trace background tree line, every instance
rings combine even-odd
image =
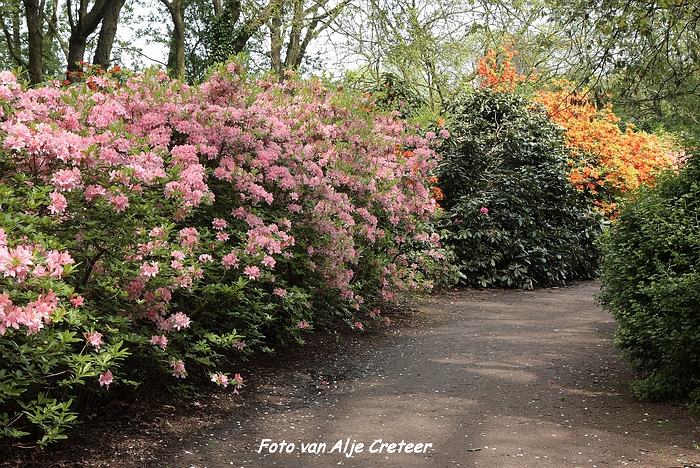
[[[700,5],[690,0],[519,0],[514,2],[499,0],[389,0],[158,0],[0,0],[0,66],[4,69],[24,69],[31,84],[80,70],[79,62],[86,61],[107,68],[129,58],[136,68],[157,44],[168,53],[161,61],[171,75],[192,82],[200,81],[211,66],[237,54],[245,54],[252,69],[273,71],[281,76],[286,69],[317,73],[323,70],[340,70],[356,83],[372,87],[390,80],[414,92],[423,111],[441,112],[464,84],[475,78],[477,60],[490,49],[509,42],[518,52],[516,65],[520,72],[542,78],[565,77],[591,90],[598,102],[611,98],[619,116],[647,130],[693,131],[698,125],[696,112],[700,82]]]

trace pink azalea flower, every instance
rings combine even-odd
[[[53,214],[62,214],[66,209],[68,205],[66,198],[61,193],[57,192],[52,192],[50,195],[52,202],[50,206],[48,207],[49,211]]]
[[[106,195],[106,190],[104,187],[96,185],[90,185],[85,188],[84,194],[85,198],[89,203],[93,198],[98,197],[102,197]]]
[[[84,302],[84,298],[82,296],[78,295],[78,296],[71,297],[70,300],[71,304],[76,308],[80,307]]]
[[[228,386],[229,380],[228,376],[222,373],[218,373],[216,374],[212,374],[211,380],[224,388]]]
[[[484,214],[488,214],[489,210],[487,207],[482,207],[480,210],[481,213]]]
[[[182,328],[187,328],[190,324],[190,319],[185,314],[181,312],[177,312],[176,314],[171,315],[170,320],[178,331]]]
[[[236,253],[232,252],[228,254],[222,259],[222,264],[224,265],[226,269],[228,269],[232,267],[237,268],[239,264],[239,260]]]
[[[159,346],[164,350],[166,349],[168,342],[167,337],[164,335],[153,335],[151,338],[151,343],[155,345]]]
[[[111,204],[115,207],[115,212],[123,212],[126,208],[130,206],[128,198],[122,194],[117,195],[112,195],[109,200]]]
[[[281,297],[285,296],[287,293],[288,292],[284,289],[278,287],[273,289],[273,293]]]
[[[357,328],[357,329],[362,330],[364,327],[362,323],[358,321],[353,325]]]
[[[178,250],[173,250],[171,253],[172,258],[173,258],[176,260],[183,260],[185,257],[185,255],[182,251]]]
[[[110,369],[105,372],[100,374],[99,377],[99,382],[100,386],[106,386],[107,389],[109,389],[109,385],[113,382],[113,376]]]
[[[172,320],[168,319],[169,320],[164,320],[160,317],[158,317],[157,321],[157,325],[160,330],[167,331],[171,331],[174,327],[174,323]]]
[[[82,174],[78,168],[74,168],[70,170],[60,170],[55,172],[51,182],[57,189],[66,191],[70,191],[80,186]]]
[[[299,328],[304,329],[309,328],[310,324],[303,320],[299,322],[298,325]]]
[[[159,271],[159,266],[158,262],[145,262],[140,266],[141,274],[141,278],[156,277]]]
[[[186,369],[185,371],[185,366],[182,360],[172,360],[169,366],[173,368],[173,376],[177,378],[185,378],[187,374]]]
[[[157,292],[159,294],[163,301],[168,302],[171,300],[172,296],[171,291],[164,287],[158,289]]]
[[[235,384],[235,388],[233,393],[238,394],[238,389],[240,389],[241,388],[243,383],[243,379],[240,374],[236,373],[233,380],[234,380]]]
[[[101,334],[97,332],[91,332],[89,333],[83,333],[84,337],[86,340],[88,342],[97,349],[99,349],[102,343],[103,343]]]
[[[226,228],[228,223],[224,220],[219,218],[215,218],[212,222],[214,229],[220,230]]]
[[[50,272],[50,276],[60,278],[63,274],[64,266],[68,264],[73,264],[75,263],[68,253],[54,250],[47,254],[46,262],[46,266]]]
[[[198,234],[198,232],[196,228],[192,227],[187,227],[189,228],[184,228],[179,231],[179,237],[182,238],[190,237],[199,235]]]
[[[260,276],[260,269],[256,266],[246,266],[244,269],[244,273],[250,278],[248,279],[254,280],[258,279]]]

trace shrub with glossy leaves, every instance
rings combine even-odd
[[[633,384],[635,391],[641,398],[671,400],[690,398],[700,409],[700,273],[700,233],[697,226],[700,214],[700,158],[695,155],[679,173],[670,172],[658,179],[654,189],[643,186],[630,197],[622,207],[616,220],[602,238],[602,283],[601,302],[613,315],[618,323],[616,345],[625,352],[641,373],[642,378]]]
[[[443,159],[436,171],[444,198],[441,203],[447,214],[449,237],[445,241],[455,248],[463,284],[486,287],[503,286],[529,289],[579,278],[590,278],[597,274],[597,250],[593,242],[600,230],[600,221],[586,206],[581,204],[568,180],[565,167],[566,153],[561,129],[551,122],[543,110],[513,93],[483,87],[456,100],[449,111],[451,137],[442,148]]]

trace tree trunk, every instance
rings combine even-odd
[[[315,5],[304,10],[303,5],[303,0],[296,0],[294,7],[294,12],[284,66],[284,70],[297,70],[300,66],[306,54],[307,48],[311,40],[318,36],[319,33],[327,28],[350,2],[350,0],[346,0],[340,3],[330,10],[319,13],[319,9],[325,6],[329,0],[321,1],[317,1]]]
[[[102,22],[97,47],[94,54],[93,63],[101,66],[103,70],[107,70],[110,66],[113,43],[116,35],[120,12],[126,0],[115,0],[106,13]]]
[[[173,28],[168,59],[168,67],[170,76],[176,78],[184,78],[185,74],[185,25],[183,17],[183,11],[184,5],[182,0],[161,0],[170,13],[173,24]]]
[[[81,64],[84,60],[84,55],[88,37],[78,32],[70,35],[69,44],[68,63],[67,70],[68,72],[67,79],[73,81],[73,80],[80,81],[74,76],[74,72],[83,71],[83,68]]]
[[[271,19],[270,29],[271,45],[271,51],[270,56],[272,69],[277,76],[282,76],[282,71],[281,50],[282,46],[281,29],[282,25],[281,8],[276,8]]]
[[[83,62],[87,43],[87,39],[98,27],[113,4],[122,0],[97,0],[90,11],[87,13],[87,2],[81,0],[80,8],[77,12],[77,18],[73,18],[72,2],[68,2],[68,10],[69,22],[71,26],[71,32],[69,40],[68,61],[68,68],[67,79],[72,81],[76,80],[74,73],[82,70],[81,62]]]
[[[291,69],[290,66],[291,62],[295,61],[297,56],[299,55],[300,43],[300,37],[302,33],[304,19],[303,0],[295,0],[293,7],[293,13],[285,59],[284,69]],[[280,72],[278,76],[283,76]]]
[[[28,70],[30,78],[30,84],[35,85],[43,82],[43,54],[42,56],[43,34],[42,20],[43,12],[43,3],[40,4],[38,0],[23,0],[27,20],[28,42]]]
[[[270,0],[266,7],[257,15],[247,20],[244,26],[239,30],[241,31],[235,39],[234,44],[233,53],[237,54],[243,51],[247,42],[275,13],[281,6],[283,0]]]

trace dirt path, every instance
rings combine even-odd
[[[396,327],[394,334],[335,343],[314,343],[314,355],[287,358],[281,367],[272,363],[259,374],[260,383],[245,389],[249,397],[243,402],[228,393],[193,403],[193,414],[160,409],[160,416],[145,417],[122,435],[117,427],[103,434],[118,441],[101,449],[102,463],[96,463],[97,449],[83,459],[95,462],[85,466],[256,467],[443,467],[476,466],[501,467],[606,467],[613,466],[668,467],[700,466],[700,425],[683,407],[635,401],[626,384],[632,377],[628,364],[618,357],[611,340],[616,324],[593,300],[600,284],[590,281],[570,287],[533,291],[460,291],[432,300],[420,307],[417,326]]]
[[[665,405],[638,402],[630,396],[626,382],[632,377],[627,364],[617,357],[611,342],[616,323],[593,302],[599,286],[595,281],[573,287],[526,292],[467,291],[453,294],[422,306],[424,326],[408,329],[387,345],[364,350],[357,359],[354,377],[336,382],[279,411],[268,411],[239,425],[227,424],[212,430],[209,436],[190,441],[174,466],[329,467],[447,467],[454,466],[525,467],[553,466],[558,467],[642,466],[653,467],[700,466],[700,451],[692,447],[700,442],[698,422],[691,419],[683,409]]]

